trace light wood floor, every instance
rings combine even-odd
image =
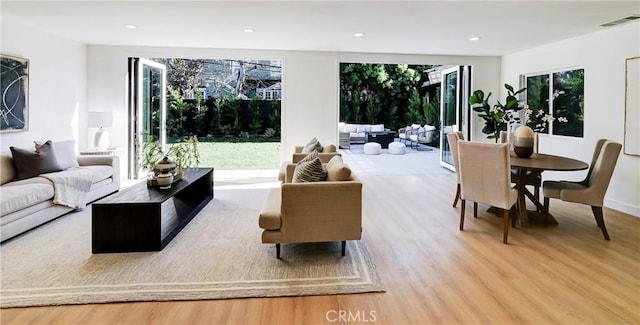
[[[0,323],[58,323],[103,324],[164,323],[241,324],[340,323],[340,310],[347,320],[382,324],[397,323],[532,323],[583,324],[640,323],[640,219],[605,208],[605,220],[611,236],[610,243],[604,240],[588,207],[551,200],[551,212],[560,222],[558,226],[510,229],[509,245],[502,245],[502,220],[486,212],[486,207],[481,206],[478,220],[472,217],[472,204],[468,203],[464,233],[458,230],[459,208],[451,208],[456,179],[452,175],[441,175],[364,177],[363,234],[386,290],[386,293],[306,297],[221,300],[217,301],[120,303],[113,304],[4,309],[0,311]]]

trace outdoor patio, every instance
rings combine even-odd
[[[345,163],[349,165],[356,175],[361,176],[384,175],[421,175],[448,174],[452,172],[440,165],[439,160],[440,151],[439,148],[434,148],[430,151],[418,151],[407,146],[404,155],[397,155],[389,154],[387,149],[383,149],[379,155],[370,155],[364,154],[363,144],[351,145],[350,149],[340,149]]]

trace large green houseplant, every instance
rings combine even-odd
[[[503,105],[499,100],[492,106],[488,103],[492,94],[490,91],[485,99],[485,93],[481,90],[475,90],[469,99],[472,109],[486,122],[482,129],[482,133],[486,134],[488,139],[496,139],[497,142],[500,135],[500,131],[506,131],[509,124],[520,121],[520,118],[515,113],[523,109],[524,107],[516,96],[526,90],[526,87],[516,91],[510,84],[504,84],[508,94]]]

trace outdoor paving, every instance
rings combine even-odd
[[[341,149],[340,151],[346,164],[359,176],[386,175],[422,175],[445,174],[451,174],[451,171],[441,166],[439,162],[440,151],[438,147],[430,151],[419,151],[411,148],[407,145],[404,155],[397,155],[389,154],[387,149],[383,149],[380,155],[368,155],[364,154],[363,143],[357,145],[353,145],[348,149]]]

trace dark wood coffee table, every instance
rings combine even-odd
[[[108,253],[154,251],[162,250],[194,217],[205,205],[213,199],[213,168],[198,168],[185,171],[185,178],[174,183],[170,189],[162,190],[156,187],[149,187],[143,182],[95,202],[92,205],[92,253]]]
[[[395,137],[396,133],[395,131],[387,131],[383,132],[371,132],[367,134],[367,141],[370,142],[375,142],[381,144],[381,148],[387,149],[389,144],[393,142]]]

